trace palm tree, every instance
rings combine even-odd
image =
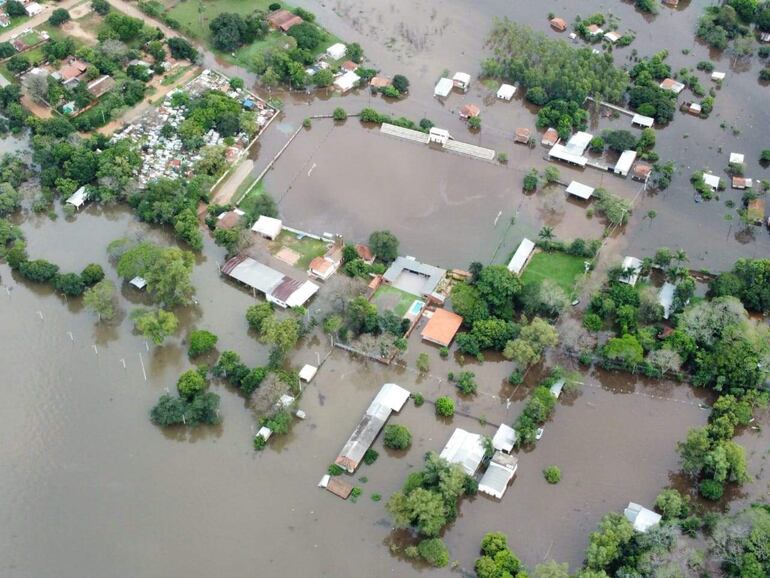
[[[650,272],[654,264],[654,262],[652,258],[648,256],[643,258],[642,261],[641,271],[640,272],[644,275],[648,275]]]
[[[553,231],[552,227],[548,226],[543,226],[538,234],[539,238],[545,241],[551,241],[554,237]]]
[[[686,252],[682,249],[680,249],[676,251],[674,258],[678,264],[689,262],[689,259]]]

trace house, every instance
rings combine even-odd
[[[278,237],[282,229],[282,220],[262,215],[258,219],[251,228],[252,231],[268,239],[273,240]]]
[[[518,458],[498,451],[493,456],[484,474],[479,482],[478,491],[501,500],[517,470],[518,462]]]
[[[30,2],[24,6],[27,16],[32,17],[43,12],[45,8],[40,4],[36,2]]]
[[[744,164],[745,157],[744,154],[738,153],[730,153],[729,158],[729,164]]]
[[[753,187],[753,180],[750,178],[741,177],[737,176],[732,176],[732,188],[739,190],[742,190]]]
[[[242,217],[246,214],[241,210],[236,208],[230,211],[227,211],[219,214],[217,218],[216,228],[221,229],[231,229],[240,224]]]
[[[669,319],[675,293],[676,286],[673,283],[665,282],[658,294],[658,302],[663,308],[664,312],[663,316],[665,320]]]
[[[334,244],[328,249],[324,256],[320,256],[316,257],[309,263],[308,274],[324,281],[331,277],[338,269],[341,265],[342,261],[342,252],[343,246],[341,241]]]
[[[221,272],[238,281],[264,294],[267,301],[275,304],[283,308],[290,308],[302,306],[319,290],[319,286],[309,281],[301,281],[295,280],[249,257],[238,255],[227,261],[221,268]]]
[[[459,115],[461,119],[468,119],[479,116],[480,112],[480,108],[474,104],[465,104],[460,110]]]
[[[96,98],[99,98],[111,90],[117,85],[114,79],[108,75],[103,75],[87,84],[87,89],[90,94]]]
[[[351,60],[347,60],[349,61],[346,61],[341,64],[341,68],[346,71],[350,71],[355,72],[358,68],[360,66]]]
[[[142,276],[136,276],[130,280],[129,284],[139,290],[143,290],[147,286],[147,282]]]
[[[566,190],[567,194],[577,197],[583,200],[588,200],[592,195],[595,189],[592,187],[583,184],[573,180],[571,181]]]
[[[266,21],[271,28],[278,29],[286,33],[291,28],[303,22],[302,18],[284,9],[280,9],[273,12],[267,16]]]
[[[632,179],[638,181],[646,183],[652,173],[653,167],[647,163],[639,161],[633,166],[631,175]]]
[[[558,143],[559,138],[558,133],[555,128],[548,128],[543,135],[541,141],[541,145],[548,147],[551,147]]]
[[[629,502],[628,507],[623,511],[626,518],[633,526],[634,530],[643,533],[656,526],[660,523],[662,516],[636,503]]]
[[[714,71],[711,75],[711,80],[715,81],[720,82],[724,80],[726,76],[726,73],[722,72]]]
[[[421,333],[422,339],[444,347],[449,347],[454,337],[462,325],[463,318],[455,313],[442,309],[436,309]]]
[[[535,243],[528,239],[524,238],[511,259],[507,267],[509,271],[518,275],[523,270],[534,251],[535,247]]]
[[[78,210],[88,199],[88,194],[85,186],[82,186],[74,192],[66,201],[66,204],[69,204],[73,206]]]
[[[430,297],[436,290],[439,284],[444,278],[446,274],[446,270],[430,265],[422,263],[411,257],[399,256],[390,266],[383,275],[383,281],[407,293],[420,297]]]
[[[476,472],[484,457],[485,451],[481,435],[468,432],[460,428],[456,428],[445,446],[440,453],[440,457],[451,463],[459,464],[468,475],[473,476]]]
[[[454,85],[451,79],[443,77],[439,80],[434,89],[434,96],[442,97],[446,97],[450,94],[452,90]]]
[[[660,83],[659,87],[664,90],[670,91],[677,95],[678,95],[684,90],[685,86],[684,84],[670,78],[666,78]]]
[[[642,268],[642,261],[637,258],[630,256],[626,256],[622,263],[623,275],[617,280],[635,287]]]
[[[498,99],[509,101],[512,99],[516,92],[516,87],[508,84],[502,84],[498,90],[496,95]]]
[[[343,58],[346,54],[347,50],[346,45],[342,43],[336,43],[326,49],[326,55],[330,58],[334,60],[339,60]]]
[[[568,26],[567,22],[563,18],[555,17],[549,21],[551,27],[555,30],[559,32],[563,32],[567,30]]]
[[[704,173],[703,176],[704,183],[709,187],[715,192],[720,188],[721,183],[720,178],[716,175],[709,173]]]
[[[549,160],[556,160],[582,167],[584,167],[587,162],[587,158],[581,155],[577,155],[570,153],[567,147],[560,144],[554,144],[551,148],[548,153]]]
[[[501,424],[493,437],[492,442],[494,449],[500,451],[507,453],[511,452],[515,446],[517,438],[515,430],[506,424]]]
[[[588,26],[587,25],[586,30],[590,36],[598,36],[603,35],[604,32],[602,28],[595,24],[592,24]]]
[[[640,128],[651,128],[655,122],[653,118],[638,114],[634,114],[632,118],[632,126],[636,126]]]
[[[672,7],[677,7],[679,3],[679,0],[662,0],[665,5]]]
[[[384,88],[391,85],[391,81],[389,78],[381,76],[373,76],[369,83],[371,87],[379,89]]]
[[[324,488],[331,493],[345,500],[351,495],[353,488],[352,483],[344,479],[340,476],[332,476],[328,474],[325,474],[319,483],[319,487]]]
[[[765,200],[760,198],[749,201],[747,208],[747,214],[746,214],[748,222],[755,225],[762,225],[765,221]]]
[[[409,398],[410,392],[395,384],[384,384],[369,406],[335,461],[334,463],[353,474],[361,462],[366,452],[371,446],[388,419],[393,412],[399,412]]]
[[[83,75],[84,75],[88,67],[88,64],[78,59],[72,58],[65,65],[60,68],[58,72],[60,80],[63,84],[75,79],[79,79]]]
[[[451,137],[449,131],[445,129],[441,129],[436,127],[432,127],[429,131],[429,143],[435,143],[439,144],[443,146],[447,144]]]
[[[578,131],[570,137],[565,146],[567,152],[573,155],[583,155],[594,135],[582,131]]]
[[[527,128],[517,128],[515,131],[514,142],[524,144],[528,144],[530,139],[531,131]]]
[[[364,244],[356,244],[355,247],[356,252],[359,258],[363,260],[367,264],[371,265],[374,261],[375,257],[372,252],[369,246]]]
[[[457,72],[453,77],[453,86],[462,90],[466,93],[470,86],[471,76],[467,73],[461,72]]]
[[[333,85],[343,93],[345,93],[357,85],[361,78],[353,71],[348,71],[343,74],[335,79]]]
[[[613,44],[619,40],[622,36],[622,35],[615,31],[611,31],[604,34],[603,38]]]
[[[700,116],[702,111],[702,106],[697,103],[687,102],[682,105],[686,112],[694,116]]]
[[[614,173],[623,177],[627,176],[637,156],[637,152],[633,150],[625,150],[621,155],[618,160],[614,169]]]

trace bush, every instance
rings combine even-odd
[[[82,295],[85,289],[85,286],[80,275],[73,273],[67,273],[60,275],[57,274],[54,278],[53,283],[54,289],[58,292],[67,296],[74,297]]]
[[[442,346],[439,350],[439,354],[441,358],[446,359],[449,355],[449,348],[445,346]]]
[[[63,24],[71,19],[69,12],[65,9],[61,8],[56,8],[51,14],[48,20],[48,23],[53,26],[59,26]]]
[[[378,458],[379,454],[376,450],[372,449],[368,449],[365,453],[363,457],[363,462],[367,465],[372,465]]]
[[[538,183],[537,171],[533,169],[523,178],[523,190],[526,192],[530,192],[534,191],[537,187]]]
[[[420,392],[413,394],[413,398],[415,407],[419,407],[423,405],[425,400],[424,401],[424,397]]]
[[[91,4],[95,12],[103,16],[107,14],[110,10],[110,4],[105,0],[92,0]]]
[[[343,474],[345,470],[340,466],[336,464],[330,464],[327,469],[327,473],[331,476],[339,476]]]
[[[418,546],[418,552],[423,559],[432,566],[439,568],[447,566],[449,562],[449,554],[447,549],[443,542],[440,538],[432,538],[421,541]]]
[[[200,394],[206,388],[206,382],[202,375],[195,369],[190,369],[182,374],[179,378],[177,384],[177,389],[180,397],[189,401],[190,400]]]
[[[457,387],[463,394],[468,395],[476,393],[477,389],[477,384],[475,381],[475,375],[473,372],[465,371],[460,373],[457,379]]]
[[[427,373],[430,369],[430,362],[427,353],[424,352],[419,354],[416,361],[416,365],[418,369],[421,373]]]
[[[267,445],[267,441],[260,435],[256,435],[254,438],[253,442],[254,448],[255,450],[260,451],[264,449]]]
[[[664,519],[668,520],[673,519],[677,519],[687,515],[689,509],[685,498],[675,489],[666,489],[658,495],[655,502],[655,506],[661,513]]]
[[[276,2],[273,2],[275,3],[271,3],[268,7],[268,10],[272,12],[279,10],[281,8],[281,4]]]
[[[481,121],[481,117],[479,116],[475,116],[468,119],[468,125],[470,129],[475,130],[479,130],[481,127],[482,122]]]
[[[338,107],[334,109],[333,114],[333,119],[336,121],[342,121],[346,120],[347,116],[346,110],[345,112],[344,108]]]
[[[219,338],[214,334],[206,330],[194,330],[189,337],[188,357],[193,358],[208,352],[214,348]]]
[[[89,264],[81,272],[80,276],[84,285],[91,286],[101,281],[105,276],[104,272],[101,266],[97,264]]]
[[[508,376],[508,383],[514,386],[522,384],[524,378],[523,373],[519,370],[515,370]]]
[[[402,450],[408,448],[411,443],[411,433],[407,427],[399,424],[393,424],[385,426],[383,442],[385,447],[396,450]]]
[[[392,82],[392,86],[398,90],[398,92],[403,94],[408,92],[409,84],[409,80],[404,76],[400,74],[396,74],[393,78]]]
[[[556,484],[560,482],[561,476],[560,468],[554,465],[548,467],[543,470],[543,474],[546,481],[550,484]]]
[[[712,479],[704,479],[699,485],[699,491],[701,495],[708,500],[717,501],[721,498],[724,492],[724,487],[722,483]]]
[[[585,328],[591,331],[596,332],[600,331],[602,327],[602,319],[597,314],[593,313],[586,313],[583,319],[583,324]]]
[[[442,396],[437,399],[435,403],[436,414],[443,417],[452,417],[455,412],[455,404],[454,400],[446,396]]]

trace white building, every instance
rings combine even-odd
[[[468,73],[461,72],[457,72],[453,77],[453,85],[466,93],[470,86],[471,78]]]
[[[744,154],[738,153],[730,153],[729,158],[729,163],[732,164],[743,164],[745,159],[745,158]]]
[[[502,498],[517,470],[518,464],[518,459],[514,456],[508,455],[498,451],[494,455],[486,471],[479,482],[478,491],[494,497],[498,499]]]
[[[718,191],[720,184],[720,178],[716,175],[709,173],[705,173],[703,176],[704,183],[714,191]]]
[[[640,505],[629,501],[628,507],[624,510],[624,514],[627,519],[633,526],[634,530],[644,533],[659,524],[662,518],[659,514]]]
[[[439,456],[451,463],[460,464],[468,475],[474,475],[484,457],[485,453],[481,435],[468,432],[457,427]]]
[[[346,54],[347,50],[345,44],[341,43],[337,43],[327,48],[326,53],[329,58],[336,60],[343,58]]]
[[[436,127],[432,127],[429,132],[429,142],[439,144],[443,146],[448,142],[451,137],[449,131],[445,129],[441,129]]]
[[[509,453],[512,451],[516,443],[517,437],[515,430],[506,424],[501,424],[494,436],[492,441],[494,449],[502,452]]]
[[[338,89],[343,93],[345,93],[357,85],[361,78],[353,71],[348,71],[334,80],[334,86]]]
[[[82,186],[77,190],[66,200],[66,204],[73,205],[78,210],[88,199],[88,195],[85,186]]]
[[[637,258],[630,256],[626,256],[622,263],[622,269],[630,273],[625,274],[618,279],[619,281],[630,285],[635,286],[642,268],[642,261]]]
[[[30,17],[34,16],[43,12],[45,8],[40,4],[36,2],[31,2],[24,7],[27,14]]]
[[[566,190],[568,194],[572,195],[584,200],[588,200],[592,195],[595,189],[592,187],[583,184],[576,181],[571,181],[569,185]]]
[[[516,87],[508,84],[502,84],[498,90],[496,95],[498,99],[509,101],[512,99],[516,92]]]
[[[626,177],[632,166],[635,160],[637,155],[636,151],[632,150],[625,150],[621,155],[614,169],[614,173],[621,176]]]
[[[535,249],[535,243],[528,239],[524,238],[514,254],[507,267],[509,271],[518,275],[523,270]]]
[[[282,220],[262,215],[258,219],[251,228],[252,231],[268,239],[273,240],[280,235],[282,228]]]
[[[454,85],[451,79],[447,78],[441,78],[435,86],[434,91],[434,96],[442,97],[446,97],[450,94],[452,90]]]

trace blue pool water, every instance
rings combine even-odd
[[[425,303],[419,300],[415,300],[412,304],[408,312],[409,315],[411,315],[415,316],[419,314],[423,307],[424,307]]]

